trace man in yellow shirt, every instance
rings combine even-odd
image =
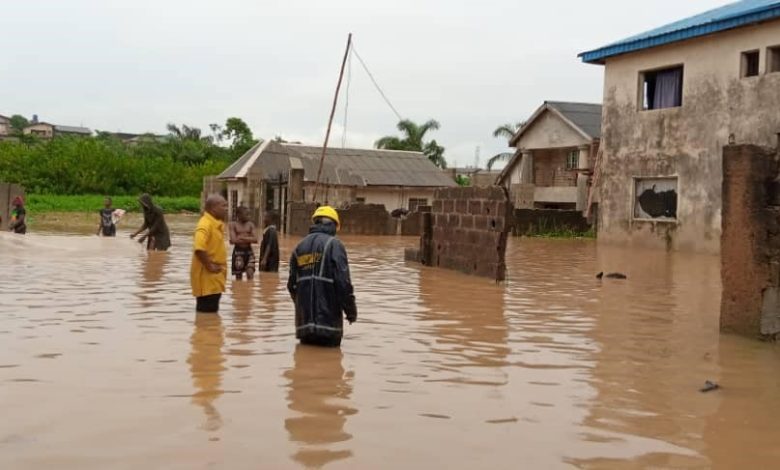
[[[220,297],[225,289],[227,271],[226,267],[227,259],[224,237],[224,222],[227,212],[227,201],[220,195],[210,195],[207,199],[205,205],[205,212],[199,221],[194,234],[193,253],[191,268],[191,280],[192,292],[196,299],[196,312],[211,313],[218,313]]]

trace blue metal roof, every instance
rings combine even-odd
[[[585,63],[604,63],[605,58],[698,37],[759,22],[780,18],[780,0],[743,0],[696,15],[608,45],[591,51],[584,52],[578,55]]]

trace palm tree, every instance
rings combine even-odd
[[[177,139],[182,141],[186,140],[210,142],[213,140],[210,136],[204,137],[201,136],[201,130],[196,127],[191,127],[185,124],[182,124],[181,128],[170,122],[166,127],[170,134]]]
[[[496,163],[503,161],[507,161],[511,159],[514,155],[513,153],[509,152],[502,152],[492,157],[488,160],[486,165],[489,172],[492,168]]]
[[[526,122],[522,121],[515,124],[510,123],[504,124],[496,128],[493,132],[493,137],[498,138],[504,138],[510,140],[525,123]]]
[[[508,123],[504,124],[496,128],[493,132],[493,137],[498,138],[504,138],[509,142],[514,136],[524,125],[526,121],[522,121],[514,124]],[[495,164],[502,161],[510,160],[513,155],[512,153],[503,152],[494,156],[487,161],[487,169],[490,171]]]
[[[403,133],[403,137],[393,136],[388,136],[381,138],[375,142],[375,147],[382,149],[415,151],[422,152],[437,166],[441,168],[446,168],[446,160],[443,154],[445,149],[437,144],[435,140],[424,142],[425,135],[430,131],[439,129],[440,125],[436,120],[429,120],[423,124],[419,125],[409,119],[405,119],[400,121],[397,125],[397,129]]]

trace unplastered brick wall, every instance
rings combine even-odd
[[[511,228],[512,213],[513,209],[503,188],[497,186],[487,187],[449,188],[436,190],[429,222],[423,224],[423,235],[421,239],[420,256],[423,263],[431,266],[460,271],[467,274],[493,278],[499,281],[504,280],[506,272],[505,255],[508,232]]]
[[[780,335],[780,183],[778,179],[777,154],[775,150],[749,145],[724,146],[723,155],[723,175],[721,265],[722,292],[720,326],[722,331],[731,332],[753,337],[776,338]]]
[[[379,204],[354,204],[346,209],[337,209],[341,223],[338,234],[347,235],[395,235],[397,223],[396,219],[392,218],[383,205]],[[317,207],[317,203],[303,202],[288,203],[289,225],[289,233],[293,235],[307,235],[311,222],[311,216]]]

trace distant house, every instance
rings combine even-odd
[[[544,208],[584,210],[587,200],[589,175],[600,144],[602,106],[598,104],[546,101],[534,113],[510,140],[510,146],[517,149],[513,157],[503,169],[498,178],[498,184],[507,187],[516,208]]]
[[[11,131],[10,118],[0,114],[0,140],[4,139],[11,135]]]
[[[93,132],[89,129],[84,127],[57,125],[44,122],[37,122],[31,124],[24,128],[23,133],[27,135],[31,135],[46,139],[52,138],[56,136],[63,136],[67,135],[76,136],[91,136]]]
[[[580,54],[584,63],[604,65],[604,89],[603,137],[599,184],[599,240],[608,242],[654,246],[662,248],[717,253],[721,248],[722,147],[730,142],[775,147],[780,129],[780,0],[743,0]]]
[[[417,152],[367,149],[353,149],[329,148],[324,162],[317,201],[340,207],[358,203],[383,204],[388,211],[400,208],[413,210],[418,206],[431,204],[434,192],[437,188],[457,186],[450,174],[436,167],[424,154]],[[322,147],[266,141],[254,146],[216,178],[227,185],[229,208],[231,220],[237,206],[243,204],[256,210],[258,220],[264,210],[275,210],[284,215],[287,202],[297,200],[311,201],[316,182]],[[290,187],[296,184],[291,174],[296,172],[302,173],[302,188]]]

